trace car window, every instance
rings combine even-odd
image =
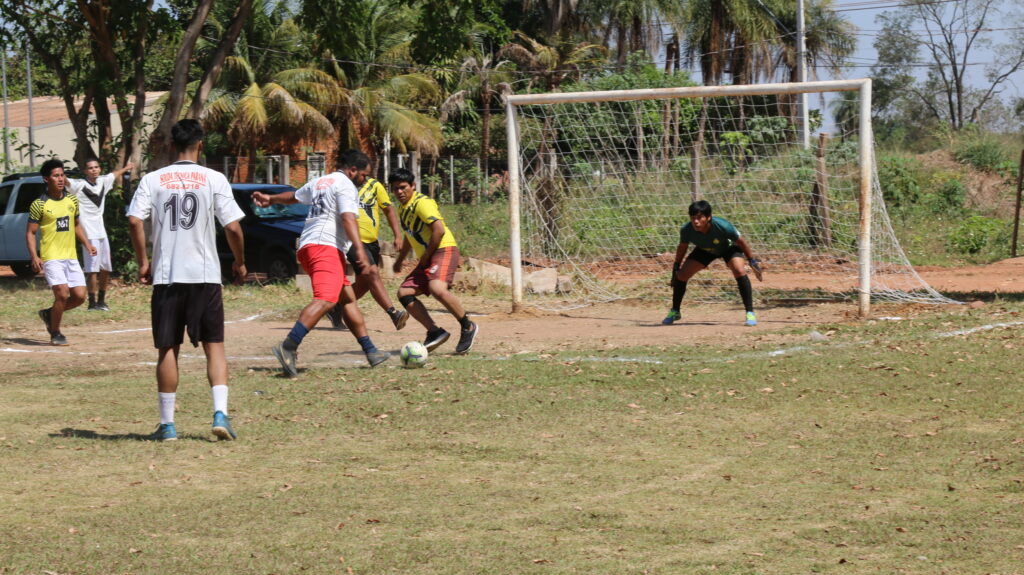
[[[9,200],[11,193],[13,189],[13,185],[6,185],[4,186],[0,186],[0,215],[6,213],[7,204]]]
[[[272,218],[295,217],[304,218],[308,216],[309,206],[301,203],[288,205],[274,204],[264,208],[252,204],[250,199],[252,212],[259,218]]]
[[[45,184],[41,183],[22,183],[19,188],[14,207],[11,213],[25,213],[29,212],[31,203],[45,193]]]

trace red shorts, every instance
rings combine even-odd
[[[418,266],[407,276],[400,287],[414,288],[421,293],[429,292],[428,285],[431,280],[440,280],[450,285],[459,266],[460,260],[460,253],[457,247],[438,248],[432,256],[430,267],[425,269]]]
[[[338,303],[340,293],[343,287],[351,284],[345,274],[345,268],[344,264],[345,254],[333,246],[311,244],[301,248],[297,254],[298,259],[303,268],[310,277],[313,291],[313,298],[333,303]]]

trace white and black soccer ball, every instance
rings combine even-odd
[[[404,368],[419,368],[424,366],[428,359],[428,351],[422,343],[414,341],[406,344],[400,349],[400,360]]]

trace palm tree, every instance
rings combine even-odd
[[[519,70],[532,74],[528,86],[528,91],[539,85],[540,89],[547,91],[558,91],[564,82],[570,80],[579,80],[586,68],[601,65],[606,61],[607,51],[604,47],[586,42],[576,43],[560,42],[553,46],[544,44],[517,31],[514,35],[517,41],[506,45],[498,52],[498,57],[516,62]]]
[[[249,157],[254,158],[258,150],[266,146],[281,146],[283,142],[295,142],[329,136],[335,131],[332,122],[321,110],[339,109],[345,102],[335,78],[320,70],[308,67],[290,69],[264,75],[245,58],[233,56],[225,60],[225,72],[219,87],[214,91],[200,118],[207,128],[225,130],[231,148],[236,151],[247,150]]]
[[[597,23],[596,28],[600,28],[603,36],[602,43],[608,49],[614,44],[617,64],[621,66],[626,64],[628,54],[639,51],[645,51],[653,57],[660,45],[664,25],[675,27],[682,22],[685,14],[684,3],[674,0],[596,0],[587,3],[584,14],[592,22]]]
[[[481,170],[486,178],[489,174],[491,108],[494,96],[503,93],[511,93],[512,70],[515,65],[510,60],[496,59],[494,55],[486,52],[481,44],[476,43],[473,50],[464,57],[460,67],[463,89],[449,96],[449,101],[464,99],[474,99],[478,97],[481,104],[481,148],[480,152]]]
[[[686,26],[684,51],[690,61],[699,63],[702,73],[704,85],[720,85],[729,67],[733,83],[751,83],[770,69],[770,59],[765,43],[776,35],[775,25],[769,12],[759,3],[748,0],[691,0],[686,6]]]

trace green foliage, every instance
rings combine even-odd
[[[920,186],[917,174],[912,161],[907,158],[892,156],[882,156],[878,162],[878,175],[884,198],[888,207],[898,209],[905,209],[916,203],[920,194]]]
[[[987,249],[1005,251],[1005,247],[1009,245],[1009,226],[1002,220],[983,216],[975,215],[966,220],[949,232],[947,239],[947,243],[952,250],[962,254],[977,254]]]
[[[950,172],[939,172],[931,176],[926,185],[926,190],[921,197],[921,205],[930,212],[936,214],[948,214],[953,215],[963,209],[966,196],[966,189],[961,179],[957,174]]]
[[[967,138],[954,148],[954,155],[957,160],[981,170],[995,173],[1006,166],[1009,162],[1009,157],[998,142],[992,138],[982,136],[978,137]]]

